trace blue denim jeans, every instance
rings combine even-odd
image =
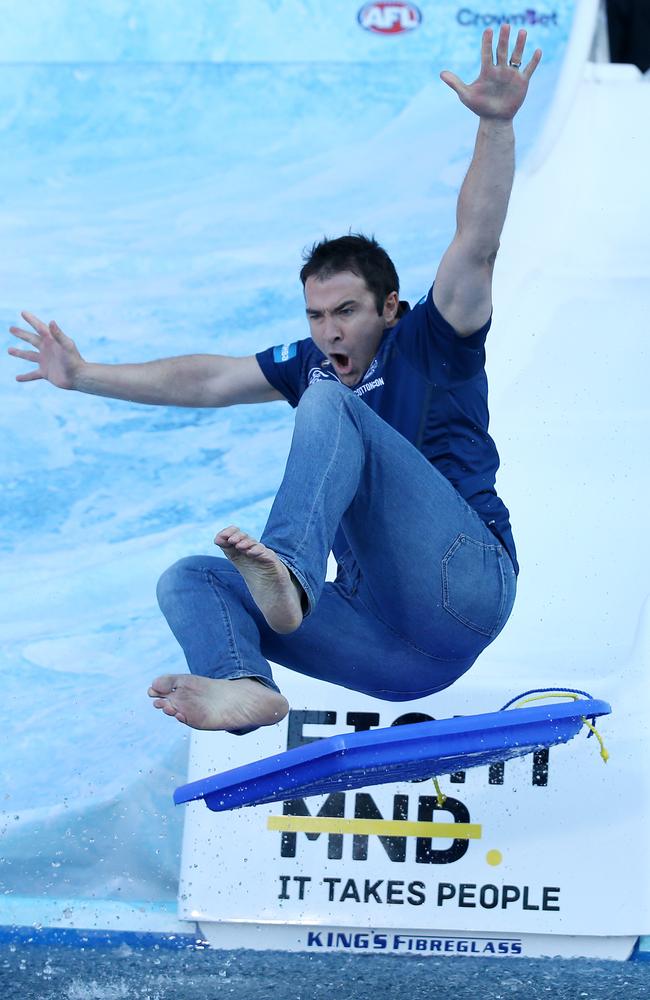
[[[308,388],[297,407],[294,435],[284,477],[261,539],[293,572],[306,594],[307,613],[301,626],[289,636],[273,633],[255,605],[239,572],[223,557],[194,556],[180,560],[164,573],[158,585],[159,603],[193,673],[216,678],[253,677],[277,690],[268,660],[308,675],[387,700],[409,700],[440,691],[461,676],[502,629],[515,602],[516,578],[508,553],[458,492],[409,442],[342,384],[324,379]],[[335,582],[325,582],[328,553],[334,547],[339,569]]]

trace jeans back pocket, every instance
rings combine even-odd
[[[487,637],[494,638],[502,628],[510,609],[506,609],[507,593],[503,550],[499,543],[489,544],[460,533],[444,555],[442,561],[443,607],[454,617],[466,626]]]

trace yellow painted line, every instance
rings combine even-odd
[[[285,832],[372,835],[390,837],[411,837],[453,839],[482,839],[482,828],[480,824],[431,822],[367,819],[353,819],[322,817],[286,816],[269,816],[267,822],[267,828],[274,831]]]

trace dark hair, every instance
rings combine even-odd
[[[303,257],[305,262],[300,272],[300,278],[304,287],[308,278],[313,277],[323,280],[345,271],[350,271],[363,279],[375,299],[378,315],[382,313],[386,298],[393,291],[399,293],[399,279],[394,265],[387,253],[373,237],[367,237],[362,234],[351,234],[332,240],[325,238],[304,252]]]

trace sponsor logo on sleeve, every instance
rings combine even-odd
[[[273,359],[276,363],[280,363],[288,361],[295,357],[297,353],[297,343],[290,344],[280,345],[273,348]]]
[[[375,33],[387,35],[401,34],[418,28],[422,20],[422,15],[416,4],[405,2],[376,2],[364,4],[358,12],[357,19],[362,28]]]

